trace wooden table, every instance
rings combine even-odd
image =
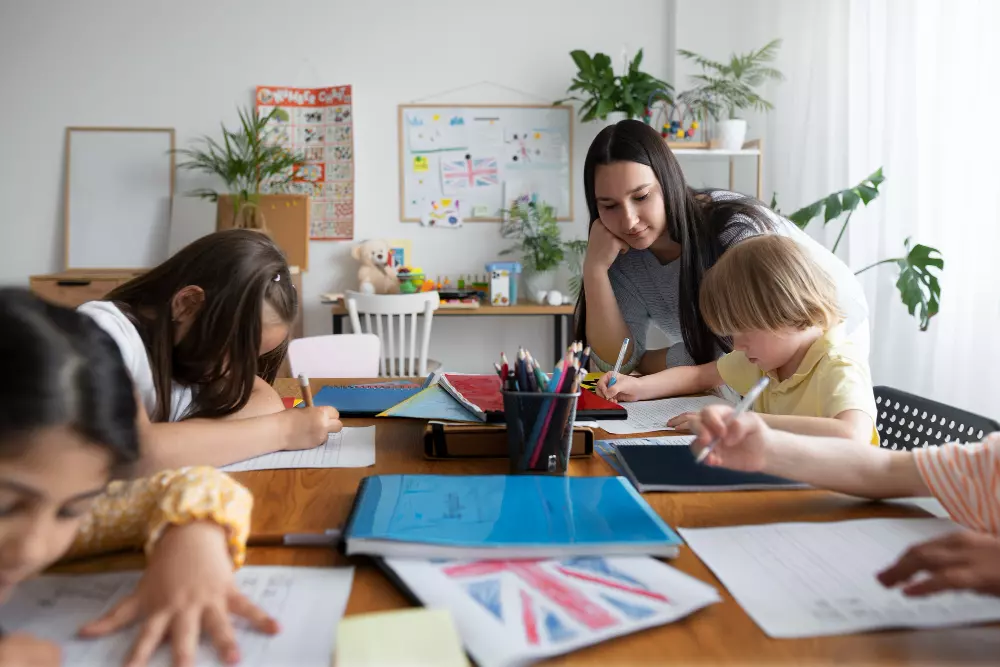
[[[544,664],[603,665],[642,664],[779,664],[916,665],[969,663],[996,664],[1000,653],[1000,629],[996,626],[917,631],[897,631],[822,638],[779,640],[767,638],[691,550],[685,547],[671,565],[715,587],[724,600],[675,623],[632,634],[550,660]],[[422,423],[405,420],[376,420],[376,466],[363,469],[257,471],[233,475],[255,493],[252,533],[318,531],[345,523],[358,484],[363,477],[376,474],[417,473],[454,474],[505,474],[507,461],[427,461],[421,454]],[[824,491],[775,491],[768,492],[645,494],[652,507],[672,527],[704,527],[791,521],[830,521],[878,517],[915,517],[927,515],[915,507],[874,503]],[[333,551],[311,548],[250,548],[248,564],[308,566],[355,565],[356,572],[347,610],[348,615],[408,607],[406,599],[374,566],[362,558],[349,559]],[[137,564],[137,555],[97,558],[60,569],[64,571],[95,571]],[[611,469],[596,455],[592,458],[571,460],[570,474],[576,476],[611,475]],[[299,396],[295,380],[278,380],[276,385],[283,396]],[[348,425],[368,425],[373,420],[345,420]],[[322,386],[323,380],[315,380],[314,392]]]
[[[576,306],[570,305],[555,306],[532,304],[521,304],[503,307],[484,304],[477,308],[448,308],[443,306],[434,312],[434,317],[471,317],[475,318],[492,317],[552,317],[554,321],[553,359],[561,359],[569,343],[570,328],[569,324]],[[349,315],[346,306],[342,303],[335,303],[331,307],[333,334],[339,334],[344,332],[344,319]]]

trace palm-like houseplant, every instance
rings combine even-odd
[[[674,89],[671,85],[640,70],[643,54],[640,48],[619,76],[614,73],[611,56],[598,52],[592,58],[585,50],[573,50],[570,55],[577,67],[578,71],[567,91],[575,94],[554,103],[561,104],[571,100],[583,102],[578,113],[583,122],[595,120],[606,121],[611,114],[620,114],[627,118],[641,118],[652,96],[656,96],[672,104],[671,94]]]
[[[698,83],[695,88],[678,96],[679,101],[686,103],[700,117],[710,116],[716,121],[724,149],[737,150],[742,147],[746,132],[746,121],[737,117],[739,111],[745,109],[764,111],[771,110],[774,106],[755,89],[770,81],[784,80],[782,73],[770,64],[775,60],[781,44],[781,39],[774,39],[759,49],[742,54],[732,54],[728,62],[715,61],[681,48],[678,53],[701,67],[702,72],[691,77]]]
[[[297,166],[305,162],[304,155],[290,151],[278,142],[269,141],[268,127],[279,127],[271,121],[288,121],[286,110],[276,108],[266,115],[260,115],[253,108],[238,109],[239,125],[234,131],[222,125],[222,142],[205,135],[199,141],[202,147],[176,150],[186,159],[178,164],[179,168],[213,175],[222,179],[226,186],[224,193],[208,188],[198,189],[188,194],[217,202],[229,196],[233,201],[221,202],[232,209],[232,226],[267,229],[260,204],[262,195],[288,192]]]

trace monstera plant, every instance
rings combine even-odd
[[[883,265],[895,265],[898,272],[896,283],[901,299],[910,314],[920,320],[920,331],[926,331],[932,318],[939,312],[941,290],[938,277],[944,266],[944,261],[938,249],[913,242],[909,236],[903,242],[903,252],[901,256],[883,259],[854,272],[860,274]],[[805,229],[812,221],[822,215],[823,225],[842,220],[840,231],[832,248],[835,253],[859,204],[866,206],[880,195],[880,186],[886,180],[880,168],[872,174],[853,187],[832,193],[786,216],[801,229]],[[777,212],[776,198],[772,197],[771,208]]]

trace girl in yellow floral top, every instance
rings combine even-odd
[[[0,354],[7,372],[0,397],[0,604],[16,585],[67,554],[77,556],[141,545],[148,555],[148,567],[135,592],[104,616],[80,629],[82,637],[102,636],[138,622],[143,623],[127,663],[142,666],[168,636],[176,665],[191,665],[203,629],[210,636],[222,661],[234,664],[239,658],[229,614],[244,616],[259,631],[273,635],[278,624],[236,589],[232,571],[243,563],[252,499],[247,490],[214,468],[187,468],[128,483],[108,481],[122,476],[139,457],[136,403],[131,381],[114,341],[85,315],[44,303],[21,289],[1,289],[0,294]],[[0,638],[0,664],[59,665],[59,647],[15,631]]]

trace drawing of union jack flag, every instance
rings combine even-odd
[[[578,557],[560,561],[483,561],[455,564],[441,563],[441,572],[458,585],[477,603],[493,615],[499,623],[523,636],[526,643],[532,646],[551,646],[575,639],[583,635],[646,619],[674,605],[669,599],[629,574],[618,570],[603,557]]]
[[[460,159],[441,160],[441,168],[442,184],[444,188],[453,189],[459,189],[499,185],[498,161],[495,157],[481,158],[472,158],[467,156]]]

